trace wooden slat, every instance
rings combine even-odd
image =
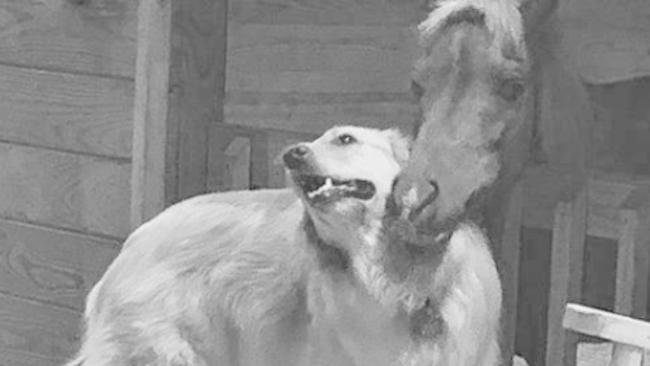
[[[224,155],[228,146],[237,138],[244,138],[250,141],[250,188],[253,189],[268,187],[269,166],[268,165],[268,131],[264,130],[227,125],[217,125],[214,131],[214,138],[211,143],[211,152],[210,163],[208,167],[208,191],[217,191],[232,190],[232,186],[231,177],[225,173],[228,158]]]
[[[3,352],[0,356],[0,366],[60,366],[62,362],[48,358],[28,353],[15,350],[3,350]]]
[[[43,359],[53,361],[49,365],[60,364],[75,351],[78,342],[81,317],[80,313],[56,308],[46,305],[6,295],[0,293],[0,364],[15,365],[12,360],[21,359],[21,353],[25,359]]]
[[[165,208],[166,182],[176,172],[166,172],[169,153],[167,149],[168,127],[168,103],[170,56],[171,2],[161,2],[153,0],[144,0],[139,2],[138,15],[138,46],[135,86],[135,99],[133,125],[133,135],[130,226],[134,229]]]
[[[523,208],[524,192],[525,187],[523,182],[518,182],[512,191],[505,219],[501,245],[499,249],[500,253],[500,257],[502,280],[502,287],[504,288],[503,307],[508,311],[503,313],[504,323],[502,331],[504,342],[502,346],[505,355],[514,354],[515,346],[518,300],[519,267],[520,263],[521,237],[521,229]]]
[[[8,63],[38,68],[69,71],[103,75],[114,75],[131,78],[134,74],[135,50],[135,30],[136,26],[135,7],[137,2],[129,0],[91,1],[78,2],[81,5],[71,5],[75,2],[56,0],[37,0],[35,1],[3,1],[0,5],[0,63]]]
[[[119,242],[22,223],[0,220],[0,292],[39,300],[83,311],[85,298],[89,290],[99,279],[108,265],[119,252]]]
[[[242,49],[255,49],[259,47],[312,45],[321,46],[345,46],[365,49],[400,50],[404,53],[403,57],[412,57],[417,55],[417,33],[415,29],[415,23],[404,26],[393,26],[385,24],[366,26],[356,23],[349,25],[340,25],[336,26],[330,25],[322,26],[314,24],[243,24],[230,21],[228,32],[228,49],[230,53]]]
[[[225,107],[225,122],[230,124],[263,128],[279,129],[291,131],[318,134],[335,125],[360,125],[378,128],[385,128],[397,126],[412,126],[416,120],[418,113],[417,105],[407,102],[372,102],[368,103],[361,102],[357,103],[315,104],[300,104],[296,105],[278,104],[236,105],[228,103]]]
[[[324,93],[340,92],[355,93],[382,91],[392,93],[409,93],[411,85],[411,80],[407,75],[382,71],[349,72],[345,71],[323,71],[319,72],[305,71],[297,71],[275,72],[263,70],[254,74],[236,71],[231,72],[228,76],[229,90],[272,92],[301,92]]]
[[[636,347],[628,345],[615,343],[614,346],[612,357],[610,364],[610,366],[642,366],[642,361],[644,352],[643,348]]]
[[[566,337],[562,324],[562,320],[567,302],[571,300],[575,301],[580,299],[580,288],[582,277],[582,269],[584,250],[586,207],[586,191],[582,190],[573,202],[558,202],[555,213],[551,253],[551,272],[547,327],[547,337],[546,360],[545,365],[570,365],[575,363],[575,340]]]
[[[634,291],[637,286],[635,259],[638,254],[637,241],[638,218],[636,212],[627,210],[623,214],[625,222],[623,231],[617,247],[615,300],[614,307],[614,312],[625,315],[632,315],[634,306]],[[647,277],[643,281],[647,283]]]
[[[134,144],[132,207],[132,227],[137,226],[163,209],[166,205],[207,190],[208,182],[208,167],[211,163],[210,143],[215,139],[214,125],[222,120],[222,105],[225,72],[226,2],[222,0],[209,2],[194,0],[167,2],[152,0],[140,0],[138,36],[140,47],[138,51],[136,86],[136,106],[134,116]]]
[[[131,126],[133,99],[133,81],[38,71],[0,65],[0,140],[73,151],[117,157],[129,158],[131,154]]]
[[[233,22],[242,23],[279,24],[306,24],[329,25],[354,24],[364,25],[383,24],[414,24],[421,21],[426,13],[426,2],[411,0],[396,2],[380,0],[359,0],[352,2],[344,0],[247,0],[231,1],[230,10]]]
[[[565,328],[585,334],[594,336],[613,341],[647,349],[650,349],[650,323],[625,316],[596,309],[576,304],[568,304],[566,310],[563,323]]]
[[[171,44],[170,87],[172,91],[170,95],[170,122],[177,130],[176,141],[170,139],[168,143],[175,144],[176,182],[176,191],[167,197],[168,204],[206,191],[210,161],[210,149],[215,138],[215,125],[223,121],[223,102],[225,90],[227,20],[228,1],[224,0],[209,1],[197,0],[172,1]],[[172,184],[167,182],[171,189]]]
[[[128,231],[128,204],[130,163],[40,149],[4,143],[0,144],[0,217],[10,218],[94,233],[103,234],[116,237],[125,237]]]
[[[224,154],[227,158],[226,164],[225,175],[229,175],[231,178],[231,188],[237,190],[244,190],[250,188],[251,148],[250,139],[243,137],[236,137],[228,146]]]
[[[297,71],[302,72],[309,71],[313,72],[322,71],[366,72],[389,71],[406,77],[411,71],[414,59],[409,53],[408,43],[394,48],[386,48],[381,44],[355,44],[352,38],[349,43],[339,44],[330,44],[323,42],[306,43],[301,41],[283,43],[261,44],[239,48],[229,47],[228,60],[228,72],[258,72],[262,70],[269,72],[286,72]]]

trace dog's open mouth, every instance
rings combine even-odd
[[[298,175],[294,177],[295,182],[300,188],[308,199],[316,202],[329,201],[347,197],[358,198],[356,199],[367,200],[373,197],[375,193],[375,187],[373,183],[368,181],[359,179],[343,180],[335,179],[331,177],[319,175]]]

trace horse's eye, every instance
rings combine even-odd
[[[509,78],[498,81],[496,88],[496,92],[500,97],[509,102],[514,102],[518,100],[520,96],[524,93],[525,87],[523,81],[518,78]]]
[[[348,145],[357,142],[357,140],[352,136],[348,134],[342,134],[338,136],[337,140],[339,145]]]

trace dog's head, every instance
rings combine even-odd
[[[393,181],[408,158],[410,141],[394,129],[382,130],[350,126],[341,126],[330,129],[317,139],[311,142],[300,143],[289,147],[283,152],[282,158],[295,190],[303,200],[312,219],[317,222],[317,227],[321,223],[343,233],[350,224],[359,227],[373,218],[379,218],[383,216],[387,200],[391,192]],[[325,238],[337,241],[337,237]]]

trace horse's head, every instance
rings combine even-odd
[[[489,189],[496,187],[498,182],[522,170],[526,160],[532,134],[531,123],[522,113],[528,82],[529,67],[521,15],[514,0],[446,0],[439,3],[437,7],[419,27],[421,47],[423,54],[416,64],[413,80],[414,91],[419,95],[422,117],[417,127],[416,138],[409,163],[396,182],[393,193],[397,206],[407,213],[421,233],[439,234],[450,229],[476,207]]]

